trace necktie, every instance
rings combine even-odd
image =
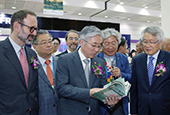
[[[148,72],[149,85],[151,85],[152,81],[152,78],[154,70],[153,62],[152,62],[154,58],[155,57],[150,56],[152,57],[149,57],[148,71]]]
[[[53,73],[50,67],[50,60],[46,60],[45,63],[47,66],[46,65],[47,76],[50,82],[51,86],[55,85],[54,84],[53,79]]]
[[[85,74],[88,87],[89,85],[89,60],[88,59],[84,59],[83,61],[86,65],[85,66]]]
[[[28,64],[27,59],[24,52],[23,48],[21,48],[20,51],[20,62],[22,66],[23,71],[25,79],[26,85],[28,88]]]

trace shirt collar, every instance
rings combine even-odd
[[[41,64],[43,65],[44,64],[46,60],[38,55],[38,58]],[[50,64],[52,61],[52,56],[47,60],[50,60]]]
[[[78,51],[78,53],[80,57],[81,61],[84,61],[82,60],[87,59],[82,52],[81,51],[81,47]],[[88,58],[89,61],[91,59],[89,58]]]
[[[21,47],[22,46],[20,46],[12,40],[10,36],[9,35],[9,40],[11,43],[16,53],[18,53],[20,51]],[[24,49],[24,46],[23,47]]]

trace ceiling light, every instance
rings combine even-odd
[[[12,7],[12,9],[16,9],[16,7]]]
[[[147,9],[149,7],[146,6],[143,8]]]
[[[121,2],[119,3],[122,5],[125,3]]]
[[[151,21],[146,21],[149,23]]]
[[[127,20],[132,20],[129,18],[127,18]]]
[[[105,16],[105,18],[108,18],[108,16]]]
[[[78,13],[78,15],[82,15],[82,13]]]

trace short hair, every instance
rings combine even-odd
[[[118,42],[119,45],[121,41],[121,35],[118,31],[113,28],[107,28],[102,31],[104,35],[103,38],[104,39],[108,38],[108,37],[113,35],[114,36],[115,36]]]
[[[36,17],[36,14],[33,12],[29,10],[20,10],[16,12],[12,15],[11,20],[11,24],[10,25],[11,29],[11,33],[14,31],[13,24],[18,21],[19,22],[23,23],[24,18],[26,18],[28,14],[32,15]]]
[[[122,36],[121,38],[121,41],[119,45],[118,46],[118,51],[120,47],[120,46],[124,46],[126,43],[126,38],[125,40]]]
[[[48,34],[52,39],[52,35],[46,30],[42,30],[38,31],[36,35],[34,37],[32,43],[33,44],[37,45],[38,43],[38,39],[37,39],[39,35],[46,34]]]
[[[145,33],[147,32],[148,33],[152,34],[154,37],[155,35],[159,43],[164,40],[164,32],[162,31],[163,30],[156,26],[149,26],[151,27],[147,27],[142,31],[141,36],[141,38],[142,42],[144,38],[143,38]]]
[[[80,37],[78,31],[72,29],[68,31],[65,36],[65,41],[67,41],[68,35],[68,34],[72,32],[77,34],[78,36],[79,37]]]
[[[52,41],[57,40],[59,43],[60,45],[61,42],[59,38],[57,37],[56,37],[52,39]]]
[[[103,35],[101,30],[95,26],[91,25],[92,26],[86,26],[81,30],[80,34],[79,43],[81,39],[82,40],[87,40],[91,38],[92,37],[96,36],[97,35],[101,36],[103,42]]]

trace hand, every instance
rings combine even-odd
[[[105,88],[93,88],[91,89],[90,90],[90,96],[93,97],[92,94],[104,89]]]
[[[121,101],[121,98],[117,98],[117,95],[115,95],[111,94],[113,95],[108,95],[108,99],[106,96],[107,105],[112,106],[113,106],[119,102],[120,99]]]
[[[112,72],[112,76],[115,76],[119,78],[121,75],[120,69],[118,67],[114,67],[111,71]]]

